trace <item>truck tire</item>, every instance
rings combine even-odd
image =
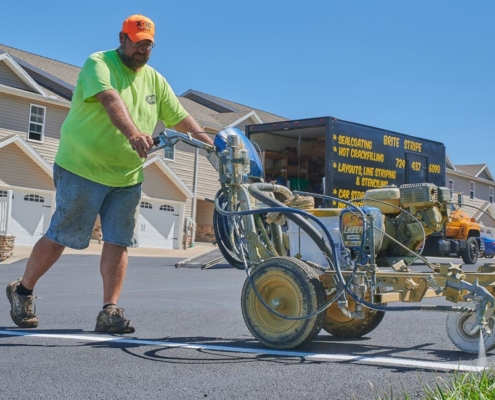
[[[462,254],[462,259],[465,264],[474,264],[477,262],[478,258],[479,248],[476,239],[473,237],[469,237],[466,242],[466,246]]]

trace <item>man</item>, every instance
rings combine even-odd
[[[191,132],[196,139],[212,144],[211,139],[181,105],[165,79],[147,64],[154,45],[155,25],[150,19],[142,15],[133,15],[124,21],[119,37],[120,45],[119,49],[95,53],[88,58],[79,74],[69,113],[61,128],[60,142],[54,165],[54,182],[56,189],[56,208],[48,231],[34,246],[22,278],[7,285],[7,296],[11,304],[11,318],[20,328],[36,328],[39,320],[35,314],[33,290],[37,282],[59,258],[66,247],[81,249],[88,247],[95,220],[100,214],[103,244],[100,267],[103,283],[103,310],[98,314],[95,332],[132,333],[135,329],[131,321],[124,316],[123,311],[117,304],[125,277],[128,261],[127,247],[137,247],[135,229],[141,192],[144,160],[153,143],[151,136],[158,120],[182,132]]]

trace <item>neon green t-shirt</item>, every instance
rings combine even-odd
[[[112,187],[123,187],[133,185],[143,180],[143,159],[133,150],[127,139],[112,123],[104,107],[94,96],[98,93],[111,88],[119,92],[128,109],[133,121],[141,132],[151,135],[160,119],[167,127],[174,126],[188,116],[187,111],[182,107],[173,91],[163,76],[147,64],[137,73],[125,66],[115,50],[93,53],[88,59],[79,74],[69,113],[61,128],[60,142],[55,161],[61,167],[92,181]]]

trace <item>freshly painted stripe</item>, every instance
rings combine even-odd
[[[137,345],[135,344],[143,345],[200,350],[267,355],[282,357],[296,357],[308,359],[313,359],[335,361],[344,361],[356,363],[365,363],[391,365],[409,367],[414,367],[420,369],[424,369],[467,372],[474,371],[482,371],[484,367],[473,365],[466,365],[455,363],[446,363],[426,361],[402,358],[384,357],[360,356],[329,354],[298,351],[291,351],[268,349],[259,349],[223,346],[204,344],[181,343],[165,341],[158,341],[139,339],[99,335],[83,335],[53,334],[18,331],[10,331],[0,330],[0,335],[9,336],[26,336],[38,338],[43,338],[77,340],[88,342],[110,342]]]

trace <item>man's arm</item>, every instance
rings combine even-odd
[[[125,135],[131,145],[141,158],[146,158],[146,151],[152,147],[153,141],[149,135],[139,131],[131,117],[127,107],[117,91],[110,88],[95,95],[96,99],[105,107],[111,121],[116,128]]]
[[[173,127],[178,131],[184,133],[191,133],[194,138],[199,140],[205,143],[213,144],[213,140],[209,137],[195,120],[192,116],[189,115],[180,122]]]

